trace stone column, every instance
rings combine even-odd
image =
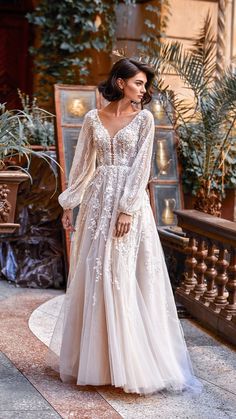
[[[233,48],[233,32],[234,26],[236,23],[234,20],[233,11],[234,9],[233,4],[235,1],[235,6],[236,8],[236,4],[235,0],[227,0],[226,4],[225,21],[225,63],[226,67],[230,66],[233,58],[234,53]]]
[[[227,1],[225,0],[219,0],[218,3],[218,12],[217,33],[217,43],[216,64],[216,74],[218,78],[223,71],[225,67],[225,49],[226,27],[226,5]]]

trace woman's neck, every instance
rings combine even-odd
[[[105,110],[103,111],[108,112],[115,116],[123,116],[132,114],[137,112],[139,109],[134,106],[131,102],[130,100],[124,98],[117,101],[112,102],[103,109]]]

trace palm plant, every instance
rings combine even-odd
[[[158,74],[156,87],[160,93],[163,105],[179,137],[179,150],[183,165],[183,179],[185,187],[189,187],[196,196],[195,208],[216,215],[220,215],[221,201],[225,193],[225,185],[235,187],[236,181],[236,76],[228,69],[220,74],[216,74],[216,46],[213,34],[210,15],[208,15],[200,32],[191,49],[185,51],[182,44],[178,42],[166,43],[162,45],[160,52],[156,57],[147,57],[147,61],[153,65]],[[179,76],[190,93],[191,99],[181,98],[164,86],[163,79],[158,75],[164,72],[173,72]],[[174,110],[174,117],[168,110],[166,103],[170,102]]]

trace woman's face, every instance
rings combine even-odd
[[[128,79],[124,80],[120,78],[117,80],[119,87],[123,90],[124,94],[124,98],[138,103],[141,102],[141,101],[146,90],[145,86],[147,82],[147,78],[145,73],[143,72],[138,72],[136,75]]]

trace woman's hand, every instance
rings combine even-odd
[[[121,213],[120,213],[117,219],[116,225],[115,228],[116,228],[115,232],[115,236],[118,237],[122,237],[130,231],[131,226],[131,222],[132,216],[127,214]]]
[[[73,232],[75,231],[75,229],[72,224],[72,220],[73,214],[71,209],[65,209],[63,213],[62,220],[63,228],[68,231]]]

